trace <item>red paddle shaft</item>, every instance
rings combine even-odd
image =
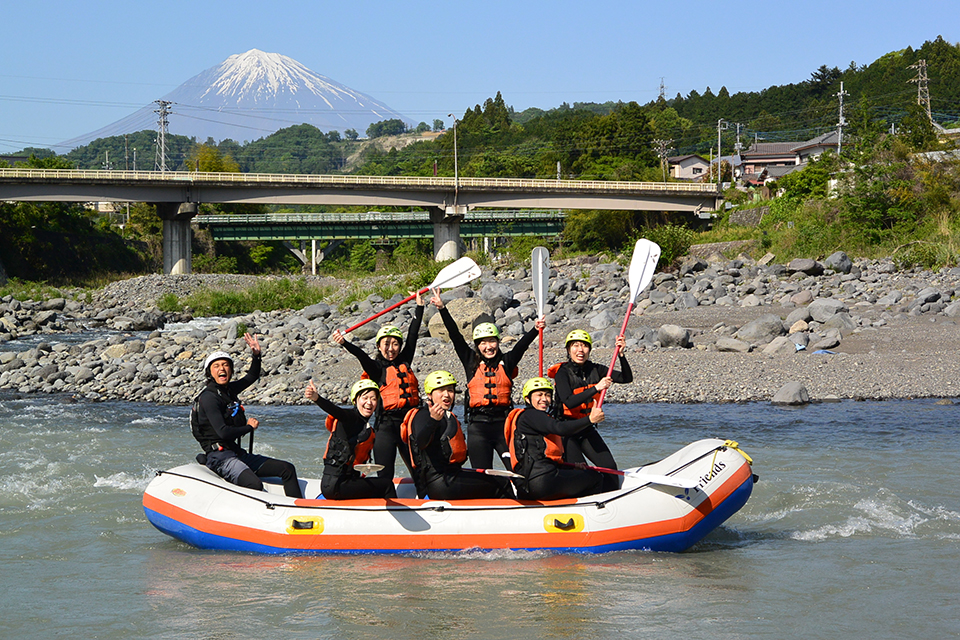
[[[543,357],[544,335],[544,329],[540,327],[538,331],[539,335],[539,377],[543,377]]]
[[[622,338],[624,336],[634,303],[631,301],[628,306],[624,321],[618,338]],[[614,370],[615,364],[620,352],[620,347],[617,345],[607,373],[607,377],[611,376]],[[601,390],[596,406],[601,409],[607,390],[607,389]]]
[[[430,290],[430,287],[425,287],[416,294],[411,295],[406,298],[362,321],[346,329],[343,333],[348,333],[381,316],[399,307],[416,298],[418,294],[422,295]]]

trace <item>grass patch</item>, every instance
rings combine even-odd
[[[210,289],[199,291],[181,300],[170,294],[165,294],[158,302],[158,307],[164,311],[177,311],[189,308],[195,316],[230,316],[251,313],[257,310],[267,312],[282,309],[299,309],[325,300],[334,294],[334,288],[310,285],[303,279],[284,279],[258,282],[253,288],[239,290],[231,289]]]

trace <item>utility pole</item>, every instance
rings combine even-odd
[[[734,154],[739,160],[743,146],[740,139],[742,124],[740,123],[736,123],[736,135],[737,139],[734,148],[735,152]],[[733,163],[731,161],[731,183],[735,182],[735,178],[734,171]],[[741,167],[742,165],[742,159],[741,161]]]
[[[846,124],[844,116],[844,97],[848,95],[844,90],[842,81],[841,80],[839,92],[835,95],[839,98],[839,117],[837,130],[838,134],[838,149],[837,151],[839,157],[842,152],[842,142],[843,128]]]
[[[167,117],[170,113],[169,108],[172,102],[163,100],[155,100],[159,108],[153,111],[159,115],[158,122],[158,130],[155,167],[157,171],[165,172],[168,170],[166,164],[166,152],[165,141],[168,125]]]
[[[718,185],[722,185],[721,156],[721,139],[722,131],[728,129],[729,124],[722,119],[718,119],[717,131],[718,133],[717,162],[717,179]]]
[[[666,158],[667,150],[674,140],[665,140],[657,139],[653,141],[654,147],[657,151],[660,161],[662,171],[663,181],[666,182]]]
[[[932,123],[932,117],[929,93],[926,61],[925,59],[907,67],[911,69],[916,69],[918,73],[917,77],[910,79],[909,82],[918,84],[918,96],[917,101],[919,106],[925,110],[928,119]]]
[[[127,171],[129,170],[129,166],[128,143],[128,134],[124,134],[124,152],[125,166],[124,170]]]

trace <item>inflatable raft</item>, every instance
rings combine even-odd
[[[203,466],[194,463],[159,472],[146,489],[143,500],[146,516],[155,527],[176,539],[199,548],[275,554],[342,553],[400,553],[498,549],[551,551],[561,553],[597,553],[636,549],[679,552],[690,548],[741,508],[749,498],[755,481],[749,456],[741,452],[735,442],[711,439],[694,442],[659,462],[625,471],[621,489],[584,498],[550,501],[489,500],[443,501],[417,498],[410,478],[398,480],[398,500],[371,499],[344,501],[287,498],[278,484],[267,484],[267,492],[248,490],[226,482]],[[300,480],[306,496],[319,496],[319,479]]]

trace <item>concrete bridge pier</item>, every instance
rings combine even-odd
[[[431,210],[430,215],[434,228],[433,248],[436,261],[457,260],[461,255],[462,245],[460,235],[460,224],[467,211],[467,207],[463,205],[449,206],[443,209],[437,208]]]
[[[159,216],[163,221],[163,273],[170,275],[192,273],[192,240],[191,219],[198,214],[198,203],[157,203],[156,208]]]

